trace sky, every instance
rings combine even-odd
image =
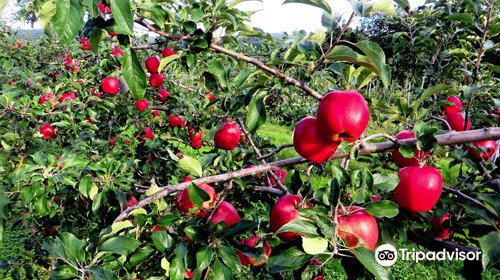
[[[289,4],[281,5],[285,0],[264,0],[260,1],[250,1],[239,4],[237,7],[246,11],[259,11],[252,16],[250,25],[260,28],[267,32],[273,33],[277,33],[285,31],[289,32],[302,29],[308,32],[312,32],[322,28],[321,23],[321,18],[322,10],[318,8],[302,4]],[[327,0],[335,13],[344,14],[347,18],[352,10],[348,0]],[[8,7],[4,11],[2,18],[6,19],[10,18],[8,14],[15,10],[14,4],[16,1],[11,0]],[[424,4],[426,0],[410,0],[412,9]],[[16,28],[30,28],[29,25],[18,23],[12,24]],[[40,25],[35,25],[34,28],[40,28]]]

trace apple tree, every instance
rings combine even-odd
[[[55,0],[51,1],[27,1],[21,12],[27,20],[39,20],[46,35],[35,41],[20,40],[10,29],[0,37],[1,48],[0,150],[0,241],[7,223],[30,230],[24,246],[34,253],[27,261],[8,263],[3,270],[13,279],[50,277],[58,279],[331,279],[331,262],[339,263],[349,278],[370,277],[393,280],[391,269],[378,265],[373,251],[381,244],[413,244],[424,250],[481,251],[483,259],[464,263],[464,276],[475,280],[485,270],[498,270],[498,196],[500,177],[498,150],[498,66],[491,58],[500,29],[493,1],[455,1],[413,11],[407,1],[352,1],[353,14],[338,16],[326,0],[287,1],[283,4],[307,4],[322,10],[322,30],[310,33],[300,31],[277,38],[248,24],[251,13],[237,9],[241,1],[210,0],[206,1]],[[397,16],[401,31],[380,41],[380,33],[357,40],[344,40],[354,20],[375,16],[388,21]],[[280,123],[294,128],[288,144],[277,145],[258,133],[266,123]],[[281,158],[282,151],[294,149],[300,157]],[[428,25],[438,22],[444,31]]]

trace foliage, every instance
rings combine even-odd
[[[27,1],[21,12],[26,20],[41,19],[46,35],[34,42],[21,40],[10,31],[0,35],[0,145],[0,241],[7,221],[10,228],[26,228],[26,260],[3,263],[0,271],[17,280],[31,269],[58,279],[183,279],[192,273],[193,279],[315,279],[325,271],[316,261],[339,270],[339,260],[347,276],[392,279],[392,271],[375,263],[373,252],[362,247],[352,250],[338,236],[336,220],[338,206],[358,204],[377,217],[380,234],[379,244],[413,245],[426,250],[443,243],[433,235],[432,220],[448,212],[451,216],[451,245],[481,248],[484,255],[478,271],[464,267],[464,275],[493,274],[498,263],[498,183],[500,172],[497,161],[474,162],[461,147],[439,147],[434,136],[448,128],[431,117],[439,116],[448,94],[460,94],[474,128],[498,126],[498,68],[494,59],[499,49],[492,44],[498,37],[498,16],[489,18],[484,8],[494,2],[472,1],[440,2],[409,14],[406,1],[376,1],[352,1],[354,14],[344,18],[334,13],[326,0],[284,1],[308,4],[323,10],[323,29],[310,34],[303,31],[277,38],[245,24],[251,14],[237,9],[238,1],[96,1],[59,0],[53,1]],[[349,160],[290,166],[284,184],[286,192],[302,195],[311,207],[300,211],[307,221],[293,222],[284,227],[304,235],[291,243],[283,243],[269,229],[269,213],[282,189],[276,188],[266,173],[240,178],[220,179],[212,185],[220,197],[233,204],[242,220],[232,227],[207,222],[206,217],[193,215],[209,195],[201,188],[185,184],[195,208],[186,213],[178,210],[172,194],[132,211],[125,219],[115,220],[133,201],[154,198],[167,188],[177,188],[185,176],[201,178],[238,171],[263,164],[259,157],[291,141],[291,128],[299,120],[316,112],[315,94],[348,89],[362,91],[372,111],[368,132],[392,134],[413,127],[419,149],[434,151],[430,159],[447,174],[458,174],[453,187],[469,199],[445,193],[430,213],[409,213],[390,201],[397,183],[397,169],[387,153],[358,156],[356,147],[364,143],[342,144],[338,150],[349,153]],[[167,77],[162,87],[171,93],[165,102],[157,99],[158,88],[150,86],[143,65],[146,58],[160,53],[165,47],[177,53],[161,59],[159,72]],[[235,150],[227,151],[212,146],[213,136],[225,121],[238,123],[246,133]],[[256,234],[270,243],[273,251],[265,266],[243,267],[236,252],[262,259],[264,240],[254,248],[239,242]],[[120,82],[120,93],[113,95],[102,93],[101,82],[104,77],[116,77]],[[46,140],[39,131],[45,122],[55,127],[55,136]],[[368,18],[358,31],[345,31],[355,17]],[[202,131],[203,148],[195,147],[190,141],[195,131]],[[296,156],[290,149],[268,158],[267,162]],[[187,126],[169,124],[169,116],[182,116]],[[144,98],[150,107],[140,112],[134,104]],[[148,29],[149,35],[135,34],[134,26]],[[86,50],[77,42],[89,37],[90,49]],[[154,139],[145,138],[145,127],[154,132]],[[103,12],[97,4],[107,4],[113,12]],[[403,146],[400,150],[411,155],[415,149]],[[74,93],[75,99],[59,99]]]

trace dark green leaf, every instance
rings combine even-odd
[[[202,205],[204,201],[209,201],[210,197],[207,192],[196,185],[196,184],[193,183],[188,186],[188,194],[190,199],[196,207],[196,208],[200,208]]]
[[[70,265],[62,265],[52,270],[51,276],[55,278],[56,279],[74,279],[78,277],[79,275],[79,273],[77,269]]]
[[[55,15],[51,18],[51,25],[54,31],[59,35],[60,43],[65,44],[69,43],[76,38],[78,33],[82,27],[84,23],[83,19],[85,11],[84,8],[79,0],[56,0],[56,11]]]
[[[174,245],[174,241],[172,237],[164,231],[155,231],[157,232],[153,232],[151,237],[153,242],[155,246],[159,251],[164,252],[170,248]]]
[[[133,26],[134,22],[131,8],[130,4],[130,0],[109,0],[110,5],[112,9],[112,15],[118,27],[116,31],[118,33],[123,34],[134,35]]]
[[[500,232],[493,231],[479,239],[482,255],[482,260],[483,268],[486,269],[491,265],[498,263],[500,260]]]
[[[298,220],[293,220],[282,226],[280,229],[276,231],[276,234],[284,232],[296,232],[300,234],[302,234],[308,237],[319,237],[319,234],[317,233],[317,229],[314,224],[308,221],[300,220],[296,219]]]
[[[210,72],[216,77],[218,81],[222,86],[227,87],[228,83],[228,72],[225,68],[219,61],[215,60],[211,60],[207,61],[207,65]]]
[[[403,157],[407,158],[411,158],[415,157],[415,147],[411,145],[403,144],[398,150],[403,156]]]
[[[299,3],[308,5],[312,6],[317,7],[323,10],[329,14],[331,14],[332,13],[331,8],[327,1],[323,0],[286,0],[281,4],[295,3]]]
[[[113,271],[103,268],[91,268],[89,271],[90,277],[91,275],[92,280],[118,280],[119,278],[115,275]]]
[[[294,270],[300,267],[311,258],[311,256],[301,251],[295,247],[291,247],[293,248],[288,249],[279,255],[271,256],[268,261],[266,265],[270,272],[271,273],[277,273],[284,270]]]
[[[134,100],[142,100],[146,91],[146,75],[142,66],[134,50],[130,48],[126,48],[124,51],[123,62],[122,68],[123,76],[132,94]]]
[[[392,218],[398,215],[399,212],[398,205],[388,200],[384,200],[384,201],[371,202],[369,203],[365,206],[365,210],[374,216],[385,217]]]
[[[358,247],[354,252],[357,259],[363,264],[365,268],[369,271],[375,276],[377,280],[392,280],[393,278],[392,273],[384,267],[378,264],[375,258],[374,252],[370,250],[363,247]]]
[[[248,105],[248,109],[246,117],[246,125],[250,133],[250,134],[254,134],[260,126],[262,126],[266,121],[267,117],[264,100],[268,93],[267,91],[259,91],[253,95],[250,104]]]
[[[91,32],[89,42],[90,40],[91,50],[95,55],[98,55],[99,45],[103,37],[104,35],[105,37],[104,31],[101,29],[96,29]]]
[[[110,252],[118,254],[125,255],[135,250],[141,243],[141,242],[133,238],[125,236],[116,236],[118,237],[114,237],[107,240],[99,246],[99,250],[102,251]]]

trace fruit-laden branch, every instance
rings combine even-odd
[[[258,174],[281,167],[291,166],[307,162],[307,160],[299,157],[268,163],[250,168],[246,168],[223,174],[200,178],[195,180],[174,185],[163,186],[157,193],[142,200],[138,204],[123,211],[115,220],[115,222],[123,220],[131,211],[145,206],[157,200],[187,188],[191,183],[200,184],[207,184],[225,181]],[[500,128],[496,127],[460,132],[453,132],[439,135],[435,135],[439,145],[442,146],[489,140],[496,140],[500,139]],[[415,138],[401,140],[397,143],[389,142],[384,142],[372,144],[366,144],[358,148],[360,156],[375,153],[385,152],[393,150],[404,144],[413,145],[417,142]],[[334,159],[348,157],[349,153],[337,151],[331,158]]]
[[[322,95],[314,90],[304,83],[297,80],[285,74],[279,70],[269,66],[262,62],[253,58],[247,56],[243,54],[232,51],[214,43],[210,43],[210,49],[216,52],[222,53],[240,60],[254,65],[266,71],[283,80],[288,84],[290,84],[301,89],[308,94],[319,100],[322,99]],[[153,26],[149,24],[145,21],[141,19],[136,19],[135,22],[145,27],[152,32],[156,33],[160,35],[176,41],[188,40],[191,37],[188,35],[181,35],[171,34],[157,29]]]

